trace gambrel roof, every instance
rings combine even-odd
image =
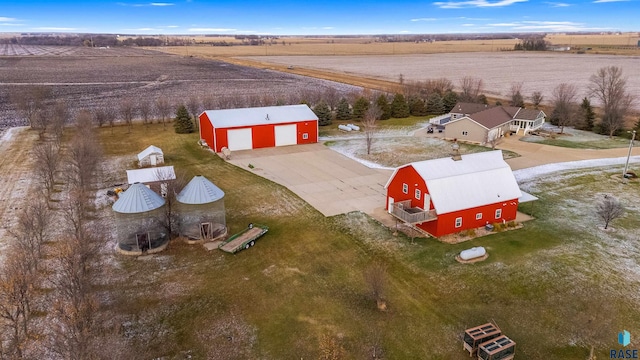
[[[407,167],[413,167],[425,183],[437,214],[443,214],[497,203],[504,201],[511,201],[520,198],[522,194],[510,167],[503,159],[501,150],[462,155],[460,160],[455,161],[452,157],[415,162],[401,166],[395,170],[385,187],[387,188],[400,169]]]

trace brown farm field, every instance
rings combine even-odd
[[[145,100],[152,101],[164,96],[174,105],[187,102],[189,98],[209,96],[215,98],[251,97],[290,100],[304,92],[317,91],[333,88],[342,93],[354,91],[355,87],[334,82],[278,72],[267,69],[244,67],[213,60],[172,55],[155,51],[132,48],[97,49],[47,46],[6,46],[0,49],[0,129],[25,124],[16,111],[11,98],[12,93],[34,85],[52,89],[52,98],[65,101],[75,111],[82,109],[111,108],[117,111],[121,100],[129,99],[134,102]]]

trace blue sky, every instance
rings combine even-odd
[[[384,1],[340,0],[317,0],[313,2],[245,0],[236,1],[190,0],[147,2],[143,1],[84,1],[0,0],[0,32],[50,32],[140,34],[205,34],[308,35],[463,33],[604,31],[639,31],[640,0],[449,0],[427,1],[405,0]]]

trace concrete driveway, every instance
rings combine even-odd
[[[331,216],[358,210],[368,214],[373,214],[376,208],[383,208],[386,200],[384,186],[393,171],[369,168],[320,144],[310,144],[239,151],[233,152],[229,161],[235,165],[252,171],[256,174],[280,184],[288,188],[326,216]],[[254,166],[252,170],[248,168],[249,163]]]

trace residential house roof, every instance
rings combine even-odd
[[[155,146],[151,145],[145,149],[137,155],[139,161],[152,154],[163,154],[162,150],[159,148]]]
[[[511,114],[508,110],[513,110],[503,107],[494,107],[466,116],[466,118],[469,118],[474,121],[488,129],[492,129],[499,126],[509,122],[513,119]],[[459,118],[459,119],[454,121],[459,121],[465,118]]]
[[[522,194],[510,167],[503,159],[501,150],[462,155],[460,161],[452,158],[444,158],[415,162],[401,166],[395,170],[385,187],[386,189],[399,170],[410,165],[424,180],[437,214],[443,214],[520,198]]]
[[[541,116],[546,116],[546,115],[542,110],[536,109],[531,109],[521,108],[513,117],[513,119],[518,120],[535,120]]]
[[[204,176],[198,175],[193,178],[176,197],[178,201],[185,204],[205,204],[214,202],[223,198],[225,193],[218,187],[206,178]]]
[[[486,104],[477,103],[473,103],[459,102],[451,109],[450,113],[457,113],[467,115],[472,114],[494,107]]]
[[[312,110],[304,103],[299,105],[275,106],[263,107],[215,110],[208,110],[204,112],[214,127],[219,128],[228,128],[257,125],[285,123],[289,123],[303,121],[316,121],[319,119]]]
[[[165,200],[160,196],[148,188],[143,184],[139,183],[135,183],[119,195],[119,199],[115,202],[112,208],[115,212],[122,213],[141,213],[151,211],[157,209],[165,204]]]

